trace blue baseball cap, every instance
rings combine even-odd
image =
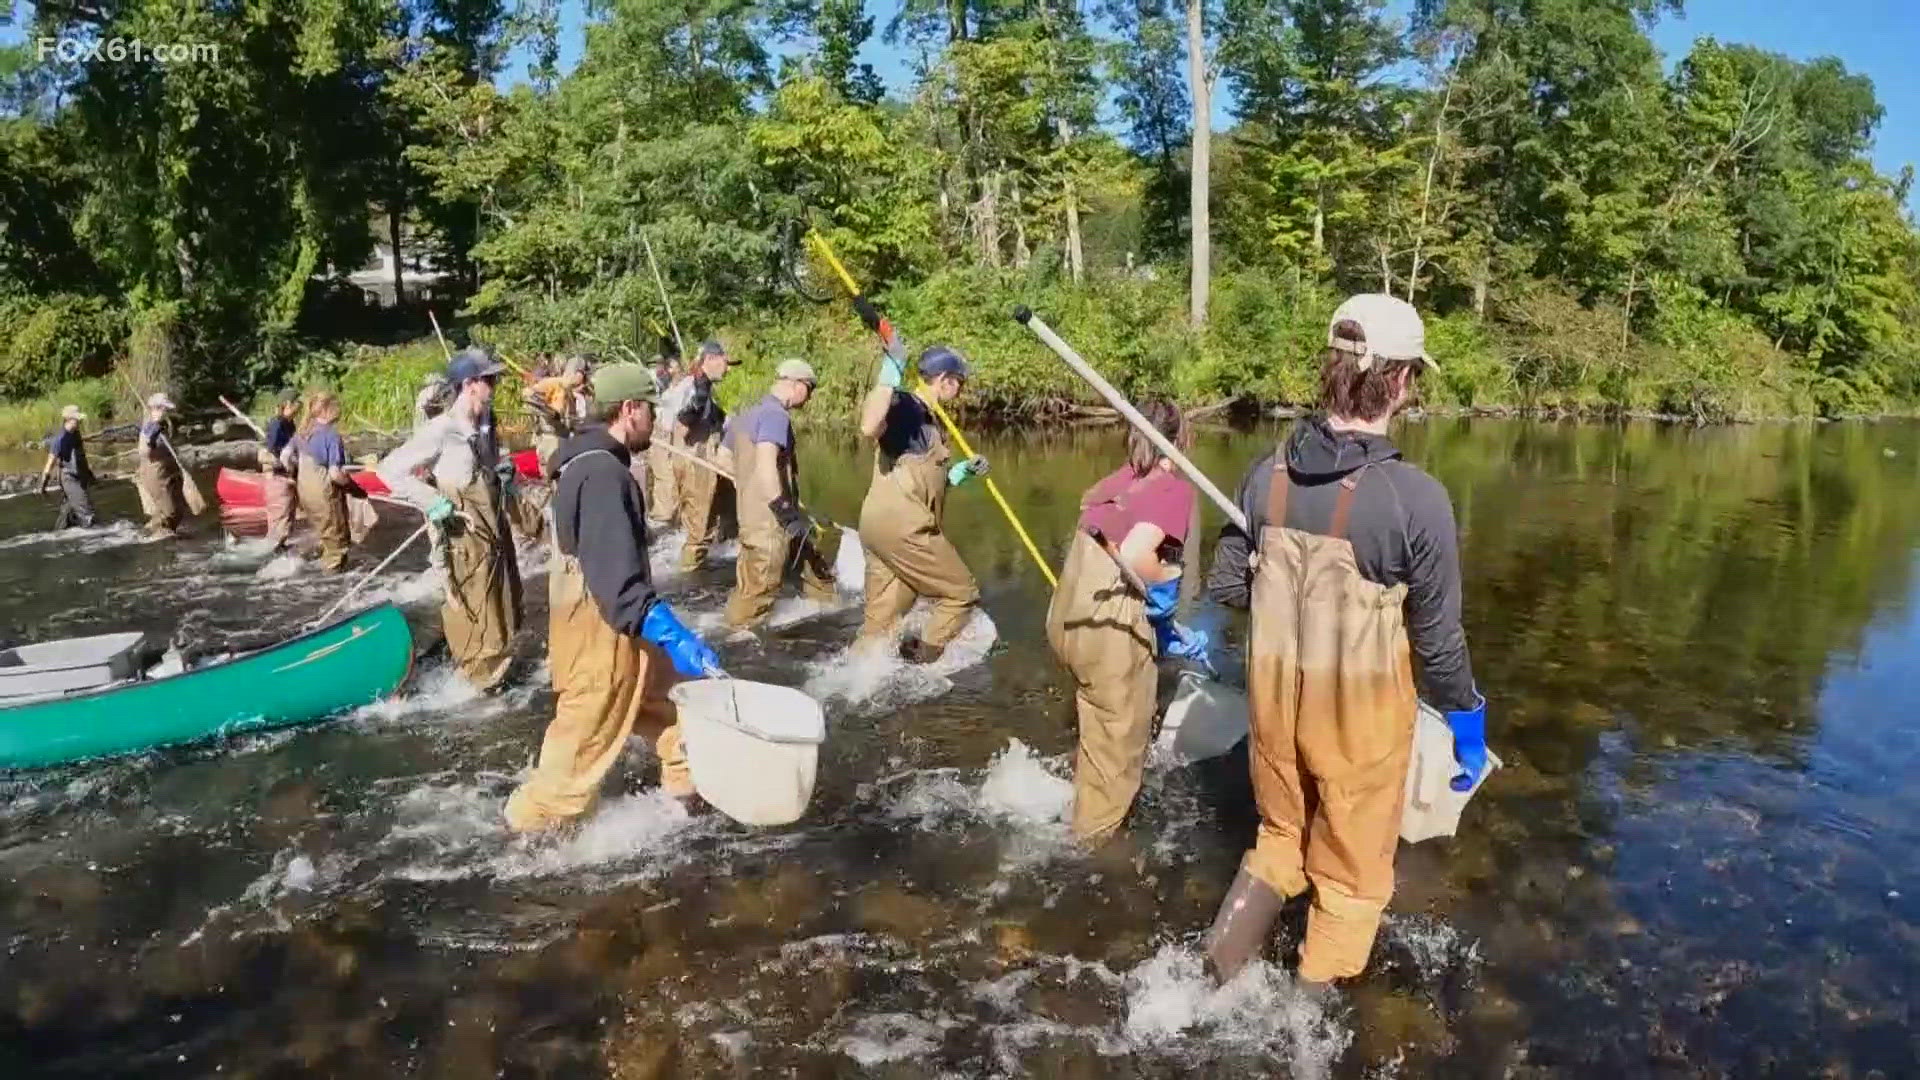
[[[924,378],[930,380],[942,375],[952,375],[962,380],[970,379],[970,366],[965,359],[957,350],[945,345],[933,345],[923,351],[918,363],[919,374]]]
[[[702,357],[712,355],[727,356],[725,347],[716,339],[707,339],[701,345],[699,351]]]
[[[457,388],[469,380],[500,375],[505,370],[504,365],[483,350],[473,347],[468,347],[455,354],[449,362],[446,371],[447,380]]]

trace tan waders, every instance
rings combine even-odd
[[[297,502],[296,486],[294,480],[284,473],[271,469],[262,469],[262,486],[266,513],[267,541],[275,551],[284,546],[292,530]]]
[[[1140,787],[1156,702],[1155,632],[1146,617],[1144,601],[1122,580],[1117,565],[1092,535],[1077,531],[1048,611],[1047,638],[1057,657],[1068,667],[1075,680],[1079,743],[1074,772],[1073,830],[1078,841],[1091,846],[1106,840],[1120,828]]]
[[[947,492],[946,467],[950,456],[942,436],[932,431],[927,452],[901,455],[886,469],[884,453],[877,453],[873,479],[861,510],[859,534],[871,557],[866,560],[864,618],[859,645],[872,649],[891,633],[919,596],[929,598],[934,608],[921,636],[924,647],[940,650],[964,629],[979,598],[979,590],[963,559],[943,533],[941,519]]]
[[[657,433],[647,453],[650,482],[648,490],[647,513],[651,519],[658,522],[675,522],[679,520],[680,500],[677,468],[680,463],[677,458],[664,448],[671,436],[663,431]]]
[[[504,681],[511,663],[511,643],[521,620],[521,582],[513,543],[493,471],[482,464],[464,489],[442,492],[453,501],[460,516],[450,520],[446,535],[446,592],[442,610],[444,631],[452,655],[467,679],[481,690],[494,690]]]
[[[676,485],[680,496],[680,520],[684,536],[680,559],[680,570],[685,573],[697,570],[703,563],[710,547],[720,538],[722,526],[734,500],[733,485],[710,468],[685,458],[675,457],[674,466],[678,473]],[[684,448],[702,461],[722,465],[719,431],[715,430],[704,437],[695,432]]]
[[[342,571],[346,562],[349,544],[349,530],[347,496],[343,489],[332,481],[329,470],[312,459],[303,458],[297,474],[296,484],[302,509],[315,532],[319,543],[319,561],[323,569],[332,572]]]
[[[156,534],[170,533],[178,527],[185,518],[185,503],[182,475],[179,466],[169,457],[157,459],[149,456],[137,467],[135,477],[143,506],[149,517],[147,528],[149,533]]]
[[[1265,937],[1264,923],[1255,935],[1232,925],[1238,912],[1278,907],[1272,900],[1314,890],[1298,975],[1313,983],[1354,976],[1363,971],[1394,884],[1394,862],[1417,704],[1403,617],[1404,585],[1382,586],[1362,578],[1345,533],[1355,490],[1366,469],[1341,479],[1332,521],[1326,536],[1285,528],[1289,474],[1281,463],[1274,470],[1252,588],[1250,660],[1251,772],[1261,819],[1257,839],[1216,922],[1211,949],[1218,972],[1227,977]]]
[[[732,455],[738,492],[739,546],[735,586],[729,597],[725,617],[732,628],[753,628],[765,619],[774,604],[789,567],[797,563],[805,595],[816,602],[829,603],[836,597],[831,567],[808,536],[796,541],[785,532],[769,505],[787,491],[798,477],[783,477],[761,466],[756,444],[747,438],[743,424],[737,422]],[[783,469],[796,474],[798,470],[791,450],[783,456]]]
[[[651,740],[661,762],[661,785],[668,794],[684,797],[694,793],[674,708],[665,693],[678,678],[666,654],[650,642],[618,632],[606,621],[588,589],[577,559],[555,551],[550,580],[550,660],[556,697],[555,716],[546,731],[533,773],[511,796],[504,811],[510,828],[524,833],[576,820],[592,808],[604,779],[635,732]]]

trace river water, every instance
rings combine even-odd
[[[1460,837],[1400,849],[1398,892],[1369,974],[1328,1001],[1300,996],[1281,969],[1259,965],[1225,991],[1211,991],[1195,949],[1253,828],[1244,756],[1151,774],[1125,840],[1090,856],[1065,841],[1072,707],[1044,641],[1045,586],[979,489],[952,498],[948,526],[982,582],[986,611],[938,673],[847,664],[858,601],[821,614],[789,604],[765,643],[721,646],[737,675],[806,686],[829,704],[819,790],[801,824],[762,832],[683,812],[651,791],[657,766],[637,742],[593,821],[565,840],[515,841],[499,825],[500,803],[531,759],[552,695],[540,669],[502,698],[474,699],[430,653],[404,697],[321,727],[0,778],[0,1073],[9,1076],[1249,1076],[1911,1075],[1920,1059],[1920,783],[1920,427],[1892,424],[1685,429],[1438,420],[1404,426],[1401,445],[1452,491],[1463,534],[1467,627],[1502,769],[1470,809]],[[202,528],[183,543],[148,543],[128,524],[51,539],[45,503],[0,499],[0,636],[28,640],[135,627],[209,646],[294,626],[332,601],[341,582]],[[996,479],[1050,554],[1068,536],[1080,492],[1119,456],[1112,432],[992,444]],[[868,468],[852,446],[812,445],[805,464],[813,503],[852,521]],[[414,551],[376,589],[407,604],[421,645],[438,636],[434,589]],[[1273,430],[1204,437],[1196,457],[1226,488],[1275,436]],[[718,620],[731,565],[662,584],[695,619]],[[531,627],[545,627],[541,558],[529,555]],[[123,483],[99,495],[108,517],[134,517],[135,494]],[[411,528],[392,520],[358,557],[368,566]]]

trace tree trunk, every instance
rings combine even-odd
[[[1024,210],[1020,196],[1019,177],[1017,172],[1011,174],[1011,189],[1010,194],[1015,243],[1013,258],[1013,266],[1024,271],[1030,262],[1031,252],[1027,239],[1024,223]]]
[[[394,292],[394,304],[396,308],[403,306],[406,301],[404,282],[404,265],[402,243],[402,218],[404,214],[404,198],[397,196],[389,202],[387,210],[389,242],[394,262],[393,278]]]
[[[1071,172],[1071,155],[1068,155],[1068,174],[1064,181],[1064,195],[1067,241],[1066,255],[1072,282],[1077,285],[1083,283],[1084,259],[1078,206],[1075,186]],[[1063,150],[1071,145],[1071,127],[1064,118],[1055,118]]]
[[[1490,254],[1482,254],[1474,279],[1473,302],[1473,309],[1477,317],[1485,317],[1490,281]]]
[[[1203,18],[1203,0],[1187,0],[1188,71],[1192,102],[1192,123],[1190,183],[1191,268],[1190,273],[1190,325],[1196,329],[1204,327],[1207,321],[1210,287],[1210,86],[1208,81]]]

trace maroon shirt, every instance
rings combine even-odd
[[[1170,545],[1184,544],[1196,496],[1192,485],[1176,472],[1156,467],[1142,478],[1126,465],[1090,488],[1082,501],[1083,511],[1078,526],[1103,537],[1116,547],[1123,542],[1135,524],[1145,522],[1162,529]]]

